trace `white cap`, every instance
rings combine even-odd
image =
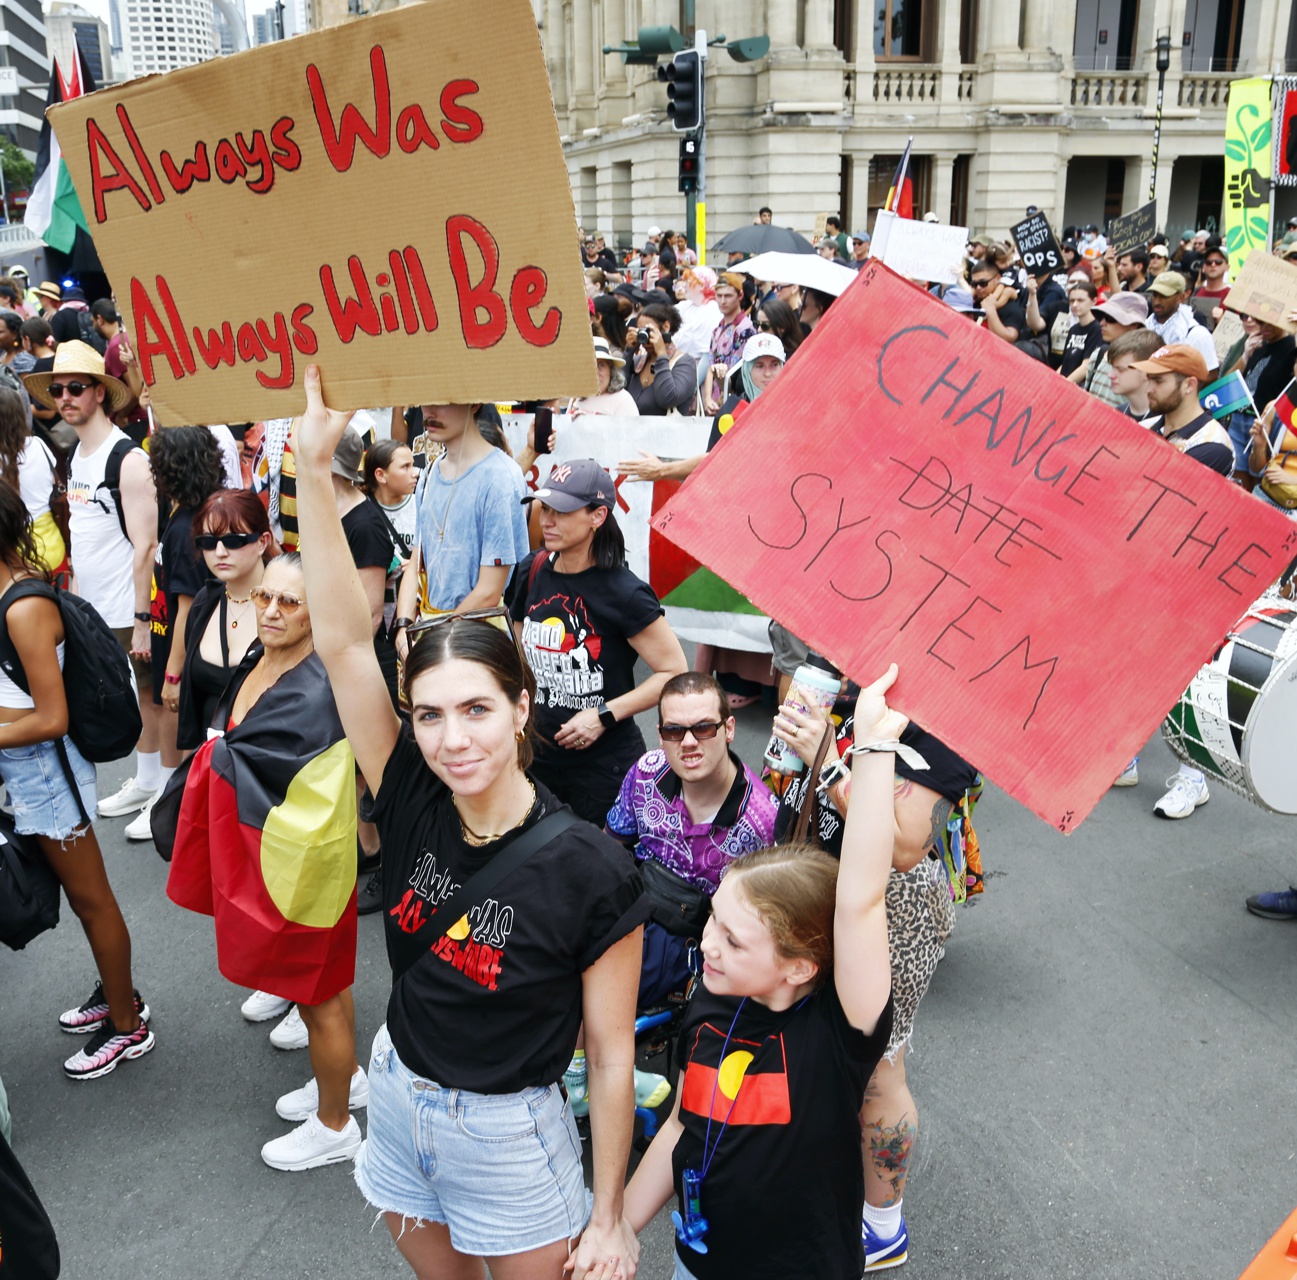
[[[762,332],[753,336],[746,341],[742,353],[742,360],[746,363],[750,363],[763,356],[770,356],[776,358],[782,363],[786,360],[786,354],[781,340],[773,334]]]
[[[662,234],[662,229],[656,226],[651,226],[647,232],[647,237],[656,240],[660,238]]]

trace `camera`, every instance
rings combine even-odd
[[[652,331],[645,328],[640,328],[635,331],[640,344],[651,345],[652,337]]]

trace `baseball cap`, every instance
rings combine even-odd
[[[1196,378],[1201,386],[1210,380],[1210,373],[1203,357],[1197,349],[1187,344],[1172,344],[1159,348],[1149,360],[1133,362],[1132,367],[1148,374],[1177,373]]]
[[[749,363],[761,357],[770,356],[776,358],[782,363],[786,360],[786,354],[781,340],[773,334],[763,332],[754,335],[746,341],[742,351],[742,362]]]
[[[651,225],[646,234],[650,238],[656,240],[660,239],[662,232],[661,228]]]
[[[641,254],[655,255],[659,252],[657,243],[651,240],[646,242],[641,250]]]
[[[1288,228],[1297,228],[1297,215],[1289,217],[1286,224]]]
[[[1171,296],[1175,294],[1185,292],[1188,286],[1184,276],[1178,272],[1168,271],[1158,275],[1149,287],[1149,292],[1153,292],[1163,296]]]
[[[852,233],[852,240],[859,242],[869,243],[871,240],[870,234],[865,229]]]
[[[1144,295],[1132,292],[1116,292],[1100,305],[1093,307],[1093,314],[1124,325],[1140,325],[1146,321],[1148,314],[1148,305]]]
[[[551,469],[543,487],[521,498],[523,503],[539,501],[557,511],[565,513],[591,506],[603,506],[611,509],[615,500],[615,487],[609,473],[593,459],[587,458],[557,464]]]
[[[1151,246],[1148,251],[1150,257],[1155,256],[1159,256],[1169,259],[1170,255],[1167,244],[1158,243]]]
[[[361,436],[353,427],[347,426],[334,451],[331,464],[331,473],[356,485],[363,484],[363,476],[360,469],[364,450]]]

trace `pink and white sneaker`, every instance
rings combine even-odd
[[[109,1007],[104,995],[102,983],[98,981],[90,996],[80,1007],[68,1010],[59,1016],[59,1029],[71,1034],[88,1034],[98,1031],[109,1022]],[[136,990],[134,996],[137,1015],[144,1021],[148,1021],[152,1013]]]
[[[147,1023],[142,1021],[136,1030],[124,1033],[118,1032],[109,1019],[84,1048],[65,1062],[64,1069],[69,1078],[79,1080],[99,1078],[113,1071],[119,1062],[140,1057],[155,1048],[155,1039]]]

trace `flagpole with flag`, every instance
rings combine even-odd
[[[912,135],[908,140],[895,174],[884,205],[884,209],[901,217],[912,219],[914,215],[913,206],[913,184],[909,174],[909,168],[913,139]]]

